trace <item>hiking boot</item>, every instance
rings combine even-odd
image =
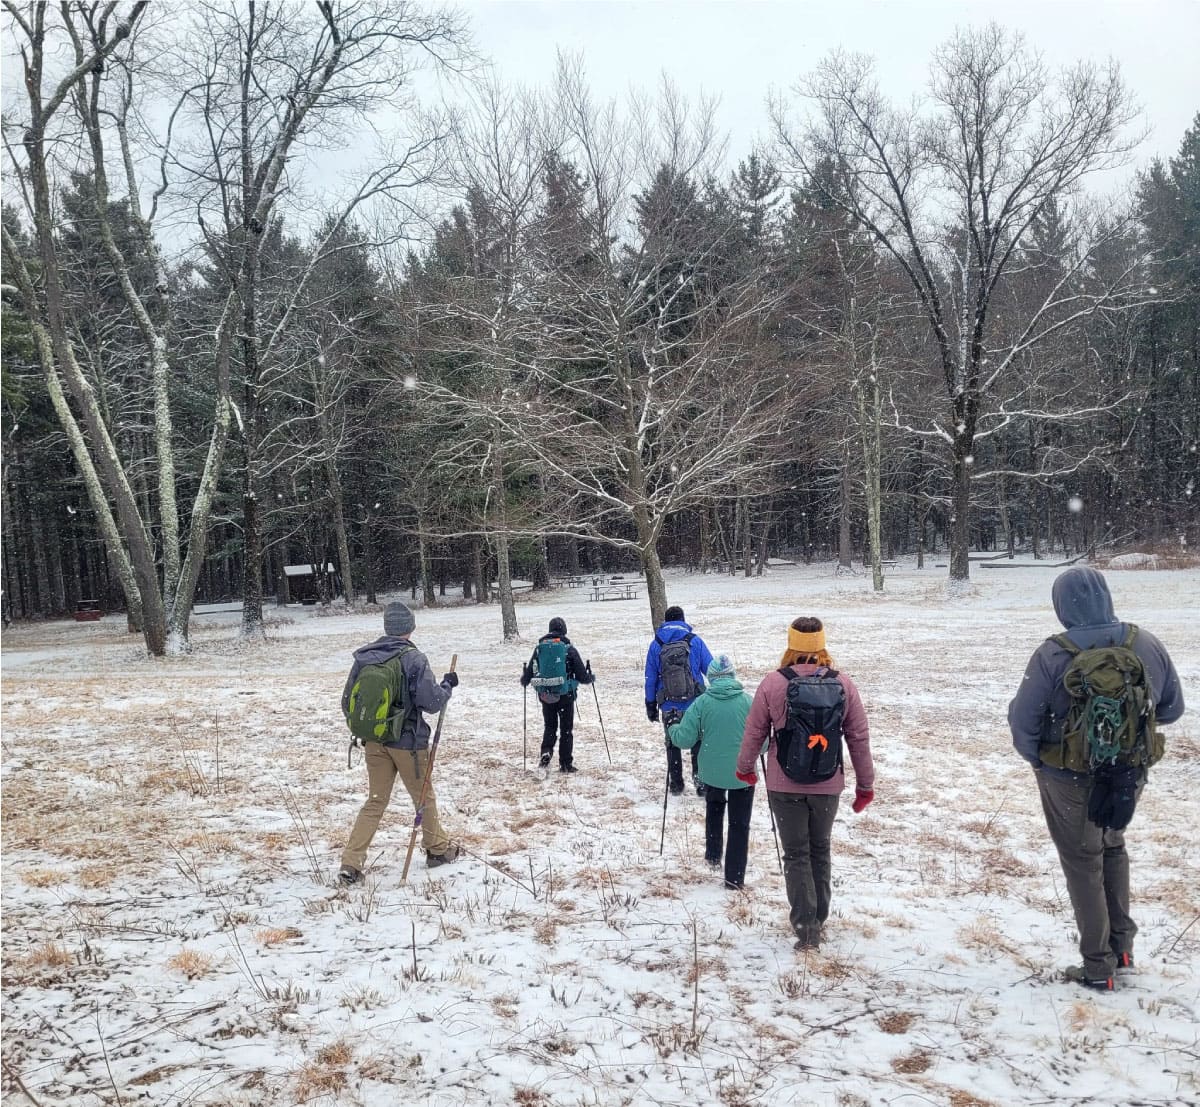
[[[547,768],[551,760],[551,753],[542,753],[539,758],[539,763],[538,761],[539,768]]]
[[[684,789],[684,785],[682,780],[677,781],[671,781],[669,787],[669,791],[671,795],[679,795],[683,793]]]
[[[578,771],[573,763],[569,763],[560,765],[559,770],[562,773],[574,773]]]
[[[432,868],[451,863],[458,859],[462,852],[461,846],[452,842],[442,853],[438,854],[427,851],[426,855],[428,868]]]
[[[337,880],[340,885],[347,887],[360,883],[363,879],[363,873],[360,871],[349,866],[343,866],[340,870],[337,876]]]
[[[795,930],[797,938],[793,948],[798,951],[810,950],[814,951],[820,948],[821,929],[819,925],[802,925]]]
[[[1131,975],[1136,973],[1134,958],[1130,952],[1120,952],[1115,954],[1117,959],[1116,972],[1117,976]]]
[[[728,880],[724,880],[724,888],[729,891],[743,891],[745,888],[744,882],[732,882]]]
[[[1063,976],[1068,980],[1094,991],[1113,991],[1115,987],[1113,977],[1090,977],[1083,966],[1072,966],[1063,971]]]
[[[697,796],[702,797],[706,796],[707,787],[698,777],[697,775],[693,774],[692,780]]]

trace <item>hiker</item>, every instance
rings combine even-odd
[[[1152,765],[1161,757],[1166,743],[1157,728],[1178,720],[1185,711],[1181,685],[1167,650],[1151,633],[1117,619],[1106,580],[1099,571],[1081,566],[1060,574],[1052,586],[1053,607],[1066,632],[1047,639],[1034,651],[1007,715],[1016,751],[1033,767],[1050,836],[1056,846],[1075,917],[1083,964],[1065,969],[1064,977],[1093,990],[1113,990],[1115,976],[1134,970],[1133,943],[1138,928],[1130,916],[1129,863],[1123,835]],[[1098,701],[1105,690],[1114,693],[1104,704]]]
[[[534,683],[542,708],[544,727],[538,766],[544,769],[549,765],[557,739],[559,752],[559,771],[565,773],[577,772],[573,759],[573,719],[578,685],[591,684],[594,680],[589,661],[585,663],[567,635],[566,623],[561,617],[550,619],[547,634],[541,637],[530,659],[523,668],[520,684],[525,688]]]
[[[853,811],[859,814],[874,798],[874,772],[866,714],[857,687],[847,675],[837,671],[827,650],[823,623],[816,617],[799,617],[788,628],[787,645],[778,670],[768,674],[759,685],[750,710],[737,763],[737,779],[751,785],[757,783],[756,762],[770,736],[772,750],[766,758],[766,786],[781,845],[787,894],[796,950],[818,949],[831,904],[831,833],[844,784],[842,738],[848,747],[857,783]]]
[[[709,648],[686,621],[682,607],[672,606],[666,609],[663,623],[656,631],[647,653],[645,669],[645,704],[648,721],[659,722],[661,707],[664,732],[669,736],[669,727],[680,721],[691,702],[705,690],[704,675],[713,658]],[[665,742],[668,764],[669,791],[675,796],[684,791],[681,750],[667,736]],[[692,779],[697,795],[704,795],[705,787],[698,774],[699,743],[691,748]]]
[[[412,611],[400,601],[388,604],[384,612],[384,635],[374,642],[355,651],[353,664],[342,695],[342,710],[349,720],[356,699],[375,686],[390,688],[389,701],[398,708],[384,713],[386,725],[378,729],[378,736],[363,740],[369,795],[356,820],[342,857],[338,879],[344,886],[361,882],[368,849],[390,800],[395,779],[398,774],[416,807],[419,803],[428,759],[430,728],[421,713],[438,714],[459,682],[456,672],[448,672],[436,683],[425,655],[410,642],[416,623]],[[461,847],[450,839],[440,824],[432,782],[426,789],[421,826],[428,868],[457,860]]]
[[[719,868],[724,852],[724,884],[727,889],[740,890],[744,885],[754,788],[736,778],[736,762],[752,700],[737,679],[734,663],[726,654],[720,654],[707,667],[708,688],[687,709],[681,722],[667,729],[673,745],[682,748],[699,747],[699,778],[705,786],[706,811],[705,832],[705,858],[710,867]],[[724,827],[728,810],[728,837],[726,842]]]

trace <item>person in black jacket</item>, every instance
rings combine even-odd
[[[1074,655],[1054,638],[1046,639],[1032,655],[1017,693],[1009,707],[1008,716],[1015,749],[1034,769],[1047,826],[1060,858],[1079,933],[1083,964],[1066,970],[1067,978],[1094,990],[1112,990],[1115,976],[1133,969],[1133,941],[1138,929],[1130,915],[1129,866],[1123,830],[1105,829],[1089,820],[1089,801],[1093,783],[1092,775],[1065,768],[1061,741],[1051,737],[1055,720],[1061,721],[1068,713],[1070,696],[1062,681]],[[1107,582],[1099,571],[1081,566],[1057,576],[1052,589],[1053,606],[1071,644],[1078,650],[1124,645],[1129,639],[1131,625],[1117,620]],[[1137,628],[1131,647],[1141,662],[1155,702],[1159,727],[1175,722],[1185,712],[1181,684],[1168,652],[1154,634]],[[1139,793],[1146,777],[1144,768],[1136,785]]]
[[[559,643],[566,648],[566,691],[558,692],[545,688],[537,689],[544,720],[543,738],[540,749],[539,766],[544,768],[549,765],[557,740],[559,751],[559,767],[561,772],[570,773],[577,771],[573,761],[573,724],[577,685],[591,684],[594,680],[589,663],[585,664],[577,649],[567,637],[565,621],[558,616],[549,621],[548,633],[539,639],[539,647],[544,643]],[[522,670],[521,683],[522,687],[528,687],[537,674],[538,647]]]

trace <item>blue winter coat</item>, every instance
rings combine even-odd
[[[661,624],[647,652],[645,671],[645,702],[658,702],[661,685],[659,666],[661,650],[660,642],[667,644],[693,633],[689,655],[691,674],[694,681],[702,690],[705,686],[705,675],[712,658],[710,650],[701,638],[693,632],[691,626],[682,620]],[[664,710],[684,710],[695,697],[678,701],[663,701],[661,705]]]

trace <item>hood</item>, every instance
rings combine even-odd
[[[412,644],[407,638],[385,635],[375,641],[354,651],[353,657],[360,665],[381,664],[396,656],[405,648]]]
[[[1112,600],[1106,581],[1100,572],[1091,568],[1082,567],[1071,569],[1057,577],[1052,588],[1052,598],[1055,612],[1064,627],[1069,630],[1076,627],[1109,625],[1117,622]]]
[[[666,643],[677,640],[692,632],[692,627],[686,621],[673,621],[662,625],[656,630],[655,635],[661,642]]]
[[[743,692],[743,685],[736,677],[724,676],[712,680],[709,685],[706,694],[718,699],[727,699],[736,697]]]

